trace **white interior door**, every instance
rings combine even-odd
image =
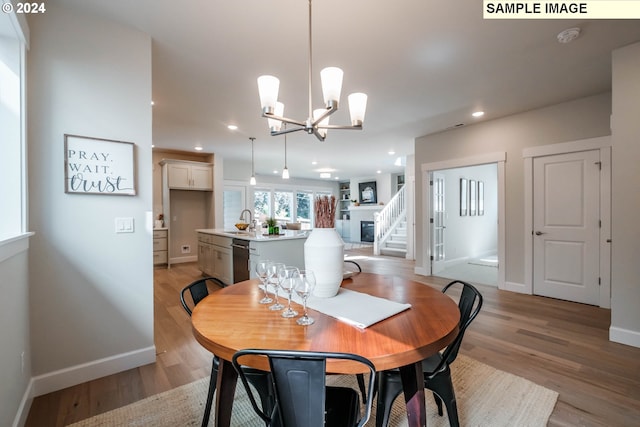
[[[600,157],[599,149],[572,153],[538,157],[533,159],[533,255],[533,294],[596,305],[599,303],[599,243]]]
[[[432,209],[430,222],[431,226],[432,246],[431,250],[432,256],[432,274],[434,275],[440,272],[444,269],[445,253],[445,232],[446,228],[445,201],[445,179],[443,174],[432,172],[432,184],[431,188],[432,196]]]

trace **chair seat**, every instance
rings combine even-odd
[[[360,418],[360,398],[358,392],[352,388],[342,387],[326,386],[326,403],[325,426],[330,427],[355,426]]]
[[[441,364],[442,358],[441,352],[431,356],[427,358],[422,361],[422,366],[425,377],[433,375],[440,364]]]

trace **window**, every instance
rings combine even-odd
[[[277,221],[281,223],[292,222],[293,194],[292,192],[278,191],[274,191],[274,216]]]
[[[271,215],[271,190],[262,190],[256,189],[254,192],[254,218],[260,219],[263,218],[269,218]]]
[[[311,227],[313,217],[312,212],[312,200],[313,193],[307,192],[296,192],[296,221],[302,223],[301,229],[310,229]]]
[[[257,188],[253,190],[254,210],[254,217],[261,221],[272,216],[281,224],[289,222],[301,222],[301,229],[311,229],[313,226],[313,201],[316,196],[327,195],[331,196],[332,190],[320,188],[316,191],[310,190],[301,190],[295,189],[292,185],[291,189],[274,188],[270,189],[266,188]]]
[[[26,147],[24,137],[24,74],[25,43],[19,26],[14,26],[11,20],[16,18],[10,14],[2,14],[0,21],[0,89],[0,149],[2,153],[0,157],[0,206],[2,206],[2,219],[0,223],[0,242],[11,239],[26,233],[26,188],[24,176]]]

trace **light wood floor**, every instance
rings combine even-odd
[[[478,285],[485,301],[482,311],[465,336],[461,352],[487,364],[529,379],[559,392],[559,399],[550,419],[549,426],[640,426],[640,349],[609,342],[610,311],[585,305],[500,291],[492,287]],[[205,377],[209,375],[211,356],[195,342],[190,330],[190,320],[179,304],[178,291],[200,275],[195,263],[175,265],[170,269],[155,269],[155,341],[158,354],[156,363],[134,369],[38,397],[33,402],[26,425],[30,427],[63,426]],[[347,252],[356,257],[365,271],[404,276],[441,289],[448,279],[413,275],[414,262],[391,257],[371,257],[371,249],[355,249]]]

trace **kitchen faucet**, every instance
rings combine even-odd
[[[249,215],[249,229],[254,229],[255,227],[254,221],[253,220],[253,216],[251,210],[247,209],[244,209],[241,213],[239,217],[240,222],[241,221],[244,221],[244,215],[246,211]]]

